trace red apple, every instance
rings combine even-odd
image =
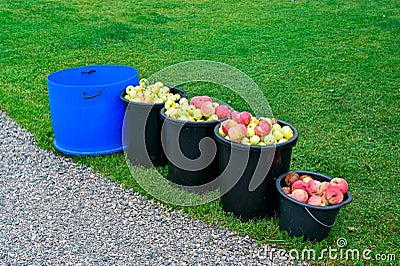
[[[295,181],[299,180],[299,174],[298,174],[294,172],[290,173],[285,176],[285,181],[288,186],[289,186],[295,182]]]
[[[213,106],[212,102],[207,101],[202,103],[200,109],[202,113],[205,117],[209,117],[215,113],[215,108]]]
[[[343,195],[344,194],[347,192],[348,188],[348,184],[346,180],[342,178],[334,178],[330,181],[331,185],[339,187],[339,188]]]
[[[217,115],[219,119],[228,118],[230,114],[230,109],[225,105],[220,105],[215,108],[215,112]]]
[[[328,206],[329,205],[329,201],[326,199],[325,194],[321,196],[322,200],[324,205],[322,206]]]
[[[317,195],[321,195],[322,188],[321,186],[321,182],[317,180],[310,180],[306,185],[306,192],[311,196]]]
[[[296,189],[292,191],[291,196],[292,198],[301,202],[306,203],[308,200],[308,196],[307,192],[301,189]]]
[[[202,97],[203,96],[197,96],[193,97],[190,101],[190,105],[192,105],[199,109],[200,109],[202,102],[203,104]]]
[[[231,113],[231,119],[235,121],[236,121],[236,122],[241,124],[242,122],[241,118],[240,117],[240,113],[238,111],[234,111],[234,109]]]
[[[237,124],[229,129],[228,134],[230,140],[234,142],[240,143],[242,140],[247,134],[247,130],[244,124]]]
[[[311,205],[318,206],[326,206],[325,203],[325,202],[321,196],[317,195],[314,195],[309,198],[307,203]]]
[[[211,102],[212,104],[212,99],[208,96],[201,96],[201,101],[204,102]]]
[[[223,122],[221,126],[222,126],[222,129],[225,134],[228,134],[229,129],[234,126],[238,124],[237,122],[231,119],[228,119]]]
[[[321,183],[321,194],[319,195],[323,195],[326,189],[330,184],[330,182],[324,181],[322,182]]]
[[[331,184],[328,187],[325,191],[325,196],[327,200],[328,200],[330,204],[338,204],[342,202],[344,197],[339,187]]]
[[[303,181],[302,180],[299,180],[295,181],[295,182],[291,184],[291,187],[292,191],[296,189],[301,189],[305,191],[306,187],[307,184]]]
[[[260,120],[257,125],[255,129],[255,133],[261,137],[264,137],[268,135],[271,131],[271,125],[268,121],[264,120]]]
[[[248,112],[245,111],[240,113],[240,117],[242,122],[245,126],[249,125],[249,124],[251,120],[251,114]]]

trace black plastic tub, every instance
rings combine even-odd
[[[172,182],[178,185],[188,187],[192,187],[193,191],[196,191],[195,187],[204,185],[212,181],[218,177],[218,151],[215,143],[214,130],[215,126],[219,124],[222,120],[206,122],[189,122],[172,118],[165,115],[165,108],[160,111],[161,117],[164,121],[164,126],[163,137],[165,141],[164,148],[168,158],[168,179]]]
[[[123,97],[126,95],[125,90],[120,93],[120,100],[125,103],[126,108],[123,127],[123,143],[127,158],[132,165],[139,165],[147,168],[165,166],[167,162],[165,154],[163,150],[161,138],[161,132],[163,121],[160,116],[160,110],[164,107],[164,103],[156,104],[148,104],[129,101]],[[175,94],[177,93],[186,98],[187,94],[184,90],[174,87],[169,87],[171,92]]]
[[[343,201],[339,204],[326,206],[315,206],[297,201],[293,199],[288,195],[283,192],[282,187],[287,186],[285,182],[285,176],[289,173],[283,173],[276,181],[276,187],[279,194],[279,224],[281,229],[285,230],[293,237],[299,237],[304,236],[303,241],[321,241],[329,235],[330,229],[334,226],[338,212],[339,212],[340,208],[352,202],[352,196],[349,192],[345,192]],[[292,171],[302,175],[309,175],[314,179],[320,181],[325,181],[330,182],[331,178],[320,173],[305,171]]]
[[[219,125],[215,127],[214,132],[218,145],[221,203],[222,207],[226,212],[231,213],[244,220],[275,216],[278,211],[278,194],[275,184],[275,180],[283,173],[289,171],[291,160],[292,149],[296,144],[298,137],[298,131],[291,125],[282,121],[278,121],[281,126],[290,126],[294,134],[293,138],[284,143],[268,146],[251,146],[232,142],[225,139],[218,133]]]

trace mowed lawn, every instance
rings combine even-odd
[[[299,140],[293,151],[292,169],[316,171],[332,177],[344,177],[348,182],[355,201],[341,209],[328,238],[318,243],[304,242],[299,238],[290,238],[286,232],[279,230],[278,218],[244,222],[223,213],[218,201],[199,206],[182,208],[191,216],[255,238],[262,244],[266,243],[290,250],[314,249],[318,252],[329,247],[337,248],[337,239],[346,238],[347,244],[343,249],[358,249],[361,259],[345,259],[325,257],[314,262],[329,265],[377,265],[400,265],[399,215],[400,211],[400,166],[399,162],[400,118],[400,1],[324,1],[252,1],[148,1],[115,1],[102,3],[94,1],[18,1],[2,0],[0,4],[0,108],[24,127],[35,134],[35,139],[40,146],[55,152],[52,143],[54,137],[51,124],[46,76],[61,69],[94,64],[119,64],[133,66],[138,69],[140,78],[146,77],[170,65],[191,60],[211,60],[231,65],[244,72],[259,85],[277,118],[293,124],[299,130]],[[122,153],[104,156],[75,158],[77,162],[89,165],[127,187],[145,193],[132,178]],[[220,90],[209,84],[185,86],[191,96],[201,93],[231,101],[231,105],[240,111],[248,108],[242,99],[228,90]],[[396,262],[372,260],[383,254],[396,254]],[[363,259],[361,253],[370,248],[370,260]]]

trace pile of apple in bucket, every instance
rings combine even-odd
[[[292,198],[300,202],[307,203],[311,205],[318,206],[325,206],[338,204],[343,202],[344,196],[348,189],[348,184],[346,180],[342,178],[333,178],[330,182],[326,181],[321,181],[314,179],[309,175],[305,174],[300,176],[298,173],[294,172],[286,175],[285,180],[286,186],[281,189]]]
[[[167,158],[168,178],[174,183],[182,186],[195,188],[210,183],[217,184],[221,195],[221,206],[225,211],[245,220],[279,215],[280,227],[293,236],[304,236],[304,240],[320,240],[326,237],[334,224],[339,208],[352,201],[347,182],[341,178],[332,179],[319,173],[302,171],[289,172],[290,167],[292,151],[298,140],[298,131],[293,125],[272,117],[256,117],[245,111],[239,112],[229,106],[206,95],[198,96],[188,99],[186,92],[180,89],[165,86],[160,82],[150,86],[150,91],[135,91],[135,87],[129,87],[122,95],[124,100],[139,106],[146,105],[159,107],[146,112],[158,117],[156,121],[157,137],[163,139],[163,144],[160,139],[153,152],[165,153]],[[141,123],[151,127],[151,121],[147,119]],[[138,150],[136,146],[130,148],[134,151]],[[133,113],[138,114],[137,106]]]

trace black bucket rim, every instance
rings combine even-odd
[[[59,86],[61,86],[71,88],[79,88],[86,87],[95,88],[113,86],[123,83],[133,78],[132,77],[132,76],[123,80],[121,80],[117,81],[117,82],[104,84],[94,85],[86,86],[88,85],[69,85],[55,82],[51,80],[52,77],[68,71],[75,70],[90,68],[101,67],[101,68],[110,67],[120,67],[134,70],[136,73],[134,77],[139,75],[138,70],[135,68],[131,66],[125,65],[111,64],[113,65],[100,64],[102,65],[87,65],[75,67],[68,68],[64,69],[51,73],[47,76],[47,82],[54,85]]]
[[[217,125],[214,130],[214,134],[216,138],[216,140],[222,144],[230,145],[234,148],[238,150],[246,150],[256,151],[274,149],[281,149],[287,147],[292,147],[296,145],[298,138],[298,130],[292,125],[291,124],[281,120],[277,120],[280,125],[282,123],[290,127],[293,131],[293,137],[289,140],[285,142],[279,144],[269,145],[262,145],[258,146],[254,145],[249,145],[233,142],[226,139],[219,134],[219,129],[220,125]]]
[[[134,105],[138,107],[147,108],[153,108],[151,107],[159,108],[159,109],[163,108],[165,103],[156,103],[158,104],[152,103],[154,104],[146,103],[142,103],[138,102],[130,101],[124,98],[124,97],[126,94],[126,89],[125,89],[121,91],[119,96],[120,100],[126,104],[127,105]],[[180,88],[172,86],[169,86],[165,85],[169,88],[175,90],[180,94],[182,98],[187,98],[187,92],[184,90]]]
[[[296,173],[300,175],[310,175],[311,177],[318,176],[330,181],[332,178],[321,173],[317,172],[301,170],[295,170],[283,174],[278,177],[276,181],[276,187],[279,194],[279,195],[293,203],[306,208],[306,209],[310,209],[314,210],[323,211],[339,209],[344,206],[350,204],[353,200],[353,198],[350,192],[348,191],[344,194],[348,197],[340,203],[338,204],[326,206],[318,206],[312,205],[295,200],[287,195],[287,194],[283,192],[281,185],[281,181],[285,178],[287,174],[292,173]]]
[[[161,118],[165,121],[166,121],[170,122],[176,125],[180,125],[184,124],[184,126],[196,127],[213,126],[227,120],[227,118],[223,118],[218,120],[212,121],[207,121],[193,122],[182,120],[181,120],[166,116],[165,113],[165,107],[163,107],[160,111]]]

